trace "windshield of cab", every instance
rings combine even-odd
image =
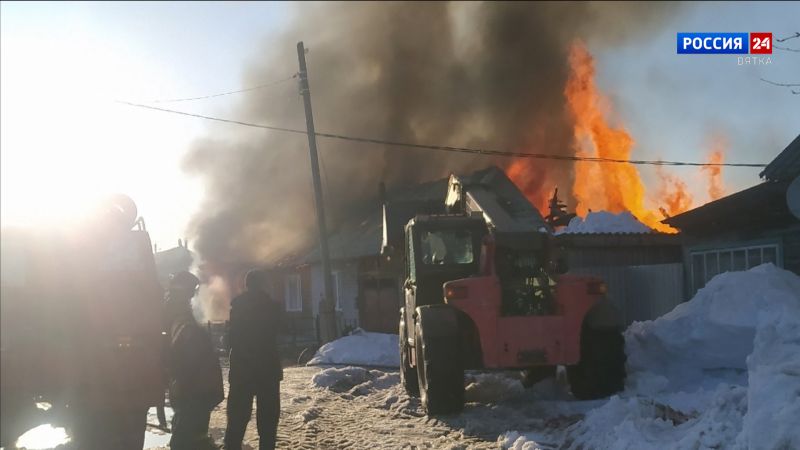
[[[475,257],[473,247],[473,237],[470,232],[461,230],[435,230],[421,232],[420,240],[421,260],[424,265],[452,265],[469,264],[473,263]]]

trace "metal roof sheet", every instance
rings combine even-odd
[[[773,160],[767,166],[759,175],[763,178],[769,181],[780,181],[791,180],[800,175],[800,134]]]

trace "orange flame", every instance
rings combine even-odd
[[[540,212],[543,216],[548,214],[549,208],[549,196],[545,184],[546,175],[544,167],[535,164],[528,160],[516,159],[505,170],[506,174],[523,193],[526,197]]]
[[[664,217],[679,214],[693,207],[694,200],[686,184],[682,179],[660,167],[656,171],[659,183],[656,193],[648,198],[638,170],[634,165],[627,163],[605,163],[577,161],[574,167],[574,181],[571,194],[577,201],[576,212],[583,217],[591,210],[604,210],[616,213],[628,210],[639,220],[656,231],[674,233],[678,230],[660,222]],[[593,57],[581,42],[575,42],[570,49],[569,60],[570,72],[565,91],[568,110],[574,122],[575,156],[604,158],[626,160],[630,159],[635,141],[623,126],[611,124],[607,118],[613,113],[610,102],[599,90],[595,83],[595,70]],[[551,193],[547,191],[546,181],[547,171],[545,166],[526,160],[515,160],[506,169],[507,175],[543,214],[547,213]],[[708,192],[713,201],[726,193],[721,178],[721,167],[702,167],[703,171],[708,174],[709,183]],[[708,162],[718,163],[723,161],[724,139],[714,138]],[[646,198],[650,200],[654,208],[645,207]]]
[[[624,127],[610,125],[604,116],[612,112],[609,101],[599,92],[594,80],[595,70],[593,57],[581,42],[572,44],[569,57],[570,73],[565,90],[569,110],[574,120],[574,134],[577,142],[576,155],[581,156],[620,159],[630,159],[634,140]],[[644,207],[645,189],[638,171],[633,165],[626,163],[577,162],[575,166],[575,180],[573,186],[573,194],[578,201],[577,213],[583,217],[590,208],[618,213],[627,210],[649,227],[662,232],[675,233],[674,229],[660,222],[659,214]],[[676,210],[687,207],[686,201],[681,197],[672,202]]]
[[[726,191],[722,179],[722,166],[704,166],[700,169],[708,176],[708,193],[711,201],[716,200],[725,195]],[[726,143],[724,139],[720,137],[714,137],[712,144],[712,150],[707,159],[707,163],[719,164],[724,162],[724,150]]]
[[[688,191],[686,183],[675,175],[668,173],[658,165],[657,168],[657,174],[660,180],[658,195],[659,202],[667,205],[665,210],[667,216],[671,216],[679,214],[691,208],[693,204],[693,200],[692,196]]]

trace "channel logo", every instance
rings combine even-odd
[[[772,33],[754,33],[677,33],[677,54],[772,54]]]

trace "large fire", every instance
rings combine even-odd
[[[574,164],[574,180],[571,194],[577,202],[576,213],[583,217],[591,210],[602,210],[618,213],[627,210],[649,227],[660,232],[675,233],[675,229],[661,223],[664,218],[684,212],[695,205],[685,181],[658,165],[656,171],[659,182],[658,188],[648,196],[638,170],[633,164],[625,163],[579,161]],[[570,74],[564,92],[569,113],[574,121],[575,156],[630,160],[635,141],[623,125],[611,125],[608,118],[613,112],[610,101],[599,91],[595,83],[594,59],[582,43],[576,42],[571,47],[569,57]],[[548,197],[547,187],[535,181],[542,178],[543,168],[528,160],[515,160],[506,170],[508,175],[523,191],[532,202],[544,212]],[[720,166],[707,166],[702,169],[708,180],[708,190],[711,201],[721,197],[724,193]],[[707,162],[718,163],[723,161],[724,139],[714,138],[712,150]]]
[[[657,172],[660,182],[657,196],[663,205],[662,214],[666,217],[676,215],[689,209],[693,206],[693,196],[689,193],[685,182],[678,177],[666,171],[661,167],[657,165]]]
[[[630,160],[634,140],[623,126],[611,126],[605,117],[611,112],[610,102],[598,91],[594,81],[595,70],[593,57],[581,43],[574,43],[569,54],[570,75],[565,90],[568,108],[574,120],[574,129],[577,146],[576,154],[581,156]],[[672,233],[674,229],[660,222],[664,217],[658,212],[645,208],[645,188],[637,169],[633,164],[619,163],[576,162],[573,195],[578,201],[576,212],[583,217],[590,208],[618,213],[627,210],[644,223],[655,230]],[[667,181],[669,188],[665,188],[664,193],[669,193],[667,200],[670,215],[687,210],[692,201],[685,199],[685,184]]]
[[[544,185],[546,180],[544,167],[530,160],[516,159],[505,170],[508,177],[519,187],[529,200],[539,211],[544,212],[548,211],[548,207],[550,196],[548,192],[548,186]]]

